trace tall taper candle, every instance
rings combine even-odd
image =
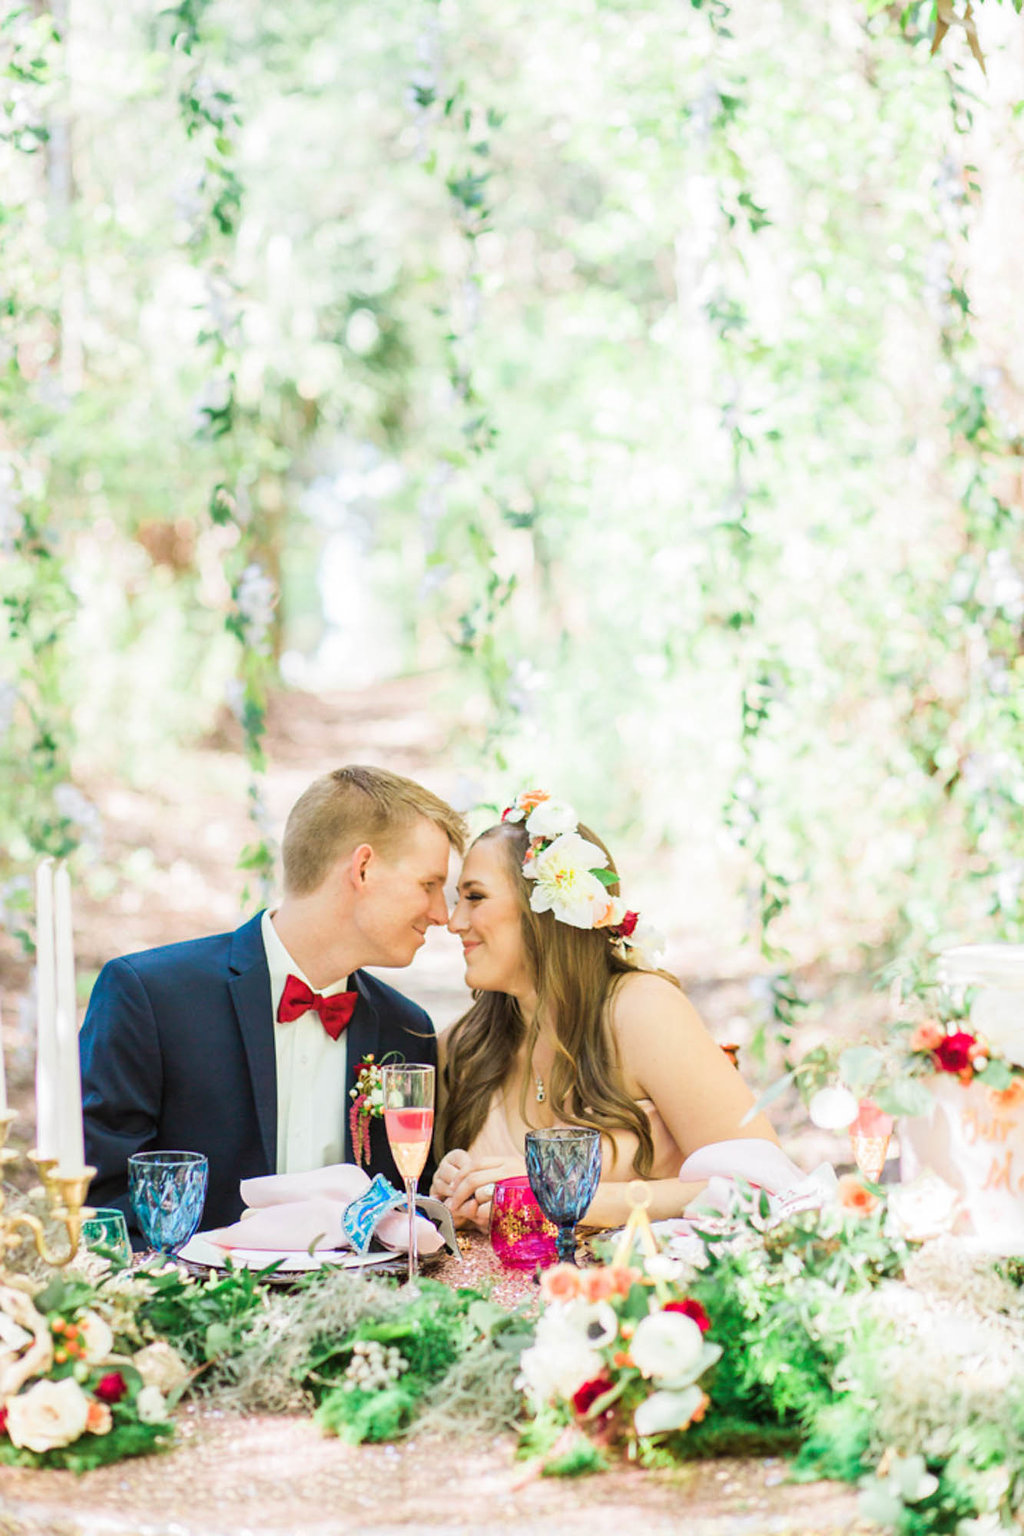
[[[58,865],[54,881],[56,960],[56,1034],[58,1058],[58,1168],[64,1174],[76,1174],[85,1166],[78,1034],[70,876],[66,864]]]
[[[36,1088],[36,1150],[43,1158],[57,1158],[59,1154],[58,1117],[58,1093],[59,1071],[56,1026],[56,984],[52,861],[47,859],[38,866],[36,877],[36,987],[37,1021]]]

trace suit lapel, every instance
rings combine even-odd
[[[262,937],[261,913],[234,933],[229,962],[232,974],[228,982],[242,1037],[251,1080],[257,1116],[268,1172],[275,1173],[277,1166],[277,1079],[269,974]]]
[[[347,1093],[354,1085],[363,1057],[371,1053],[379,1063],[380,1024],[376,1006],[370,1001],[367,988],[361,972],[356,970],[350,979],[350,986],[360,994],[346,1033],[347,1060],[346,1104],[351,1102]],[[344,1132],[344,1160],[350,1163],[355,1161],[350,1122],[350,1117],[346,1113]]]

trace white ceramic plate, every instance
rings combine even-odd
[[[388,1251],[373,1251],[362,1257],[349,1250],[320,1250],[311,1255],[305,1251],[262,1250],[238,1248],[227,1250],[210,1242],[203,1233],[196,1233],[176,1256],[185,1262],[216,1269],[225,1269],[229,1258],[233,1266],[261,1270],[278,1262],[277,1274],[306,1272],[327,1266],[353,1269],[370,1268],[404,1259],[404,1255]]]

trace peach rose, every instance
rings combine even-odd
[[[838,1200],[844,1209],[866,1217],[878,1207],[878,1198],[868,1190],[855,1174],[845,1174],[839,1178],[837,1186]]]
[[[594,1303],[607,1301],[618,1292],[615,1279],[606,1266],[601,1266],[583,1270],[580,1277],[582,1295],[587,1302]]]
[[[1002,1090],[989,1089],[988,1096],[990,1106],[996,1114],[1010,1114],[1019,1106],[1024,1103],[1024,1077],[1015,1077],[1007,1088]]]
[[[547,1302],[564,1302],[576,1299],[581,1294],[581,1273],[575,1266],[560,1262],[542,1273],[540,1285],[542,1295]]]
[[[112,1410],[104,1403],[93,1399],[88,1406],[86,1425],[86,1431],[96,1435],[105,1435],[111,1431],[113,1424]]]
[[[541,803],[551,798],[549,792],[542,790],[537,789],[521,792],[517,798],[517,805],[528,815]]]
[[[630,1266],[613,1264],[607,1267],[607,1272],[613,1282],[614,1288],[613,1294],[617,1294],[626,1297],[635,1283],[642,1278],[640,1271]]]
[[[909,1047],[912,1052],[930,1052],[936,1050],[946,1036],[945,1030],[935,1021],[927,1021],[916,1027],[910,1039]]]

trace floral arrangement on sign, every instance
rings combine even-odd
[[[971,1026],[968,1000],[958,1003],[941,989],[921,988],[916,1003],[909,1001],[904,1010],[909,1016],[894,1019],[884,1043],[851,1045],[838,1049],[823,1044],[807,1052],[797,1066],[771,1086],[758,1102],[759,1109],[776,1098],[792,1083],[807,1103],[811,1120],[822,1129],[839,1130],[857,1126],[858,1120],[872,1121],[872,1112],[893,1118],[929,1114],[933,1103],[929,1084],[938,1079],[955,1080],[966,1087],[976,1083],[988,1090],[989,1107],[994,1115],[1010,1115],[1024,1104],[1024,1047],[1012,1037]]]

